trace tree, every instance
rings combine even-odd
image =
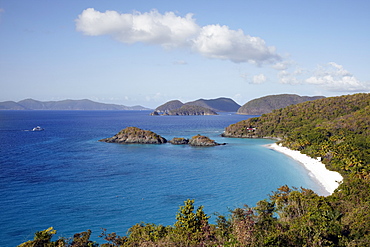
[[[199,206],[197,210],[194,213],[194,200],[187,199],[189,200],[184,201],[185,206],[180,206],[179,211],[176,216],[175,231],[175,233],[181,242],[187,243],[189,245],[206,240],[206,238],[209,238],[209,233],[210,227],[208,221],[210,217],[205,214],[203,210],[203,206]]]
[[[36,232],[34,236],[34,240],[30,240],[19,245],[17,246],[20,247],[63,247],[68,245],[64,239],[60,239],[56,241],[52,242],[51,240],[54,235],[56,234],[56,230],[53,229],[53,227],[48,228],[48,229]]]

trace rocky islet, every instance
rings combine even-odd
[[[99,140],[101,142],[113,143],[126,144],[162,144],[167,143],[167,140],[163,137],[153,132],[148,130],[144,130],[136,127],[127,127],[116,134],[112,137]],[[182,145],[199,146],[197,147],[204,146],[212,146],[225,145],[226,143],[221,144],[216,142],[208,137],[199,134],[194,136],[190,139],[179,137],[175,137],[168,142],[175,145]]]

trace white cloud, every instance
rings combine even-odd
[[[174,47],[184,45],[188,43],[190,38],[197,34],[200,28],[192,17],[192,14],[188,14],[184,17],[177,16],[172,12],[167,12],[162,15],[157,10],[153,10],[147,13],[136,12],[132,14],[121,14],[115,11],[107,11],[103,13],[95,10],[92,7],[82,12],[75,21],[76,23],[76,30],[82,32],[86,35],[94,36],[103,35],[109,35],[121,42],[129,44],[139,42],[150,44],[158,44],[164,47]]]
[[[266,46],[265,41],[258,37],[254,37],[244,34],[242,30],[230,30],[228,26],[212,25],[208,25],[203,28],[199,35],[194,41],[193,49],[206,57],[226,60],[230,60],[237,63],[244,62],[256,63],[259,64],[263,62],[273,62],[280,60],[280,56],[276,54],[275,48]]]
[[[264,83],[267,79],[267,78],[264,74],[261,74],[253,76],[253,78],[252,83],[255,84],[260,84]]]
[[[280,62],[273,64],[272,68],[276,69],[277,70],[284,70],[288,69],[288,68],[290,64],[290,62],[286,61],[282,61],[284,62]]]
[[[185,46],[206,57],[232,61],[237,63],[246,62],[254,64],[273,63],[281,60],[281,58],[276,52],[274,47],[267,46],[264,40],[258,37],[254,37],[247,35],[241,30],[230,30],[228,26],[213,25],[209,25],[202,27],[196,24],[192,14],[188,14],[184,17],[181,17],[172,12],[167,12],[161,15],[156,9],[146,13],[136,12],[132,14],[122,14],[115,11],[107,11],[103,13],[90,8],[83,11],[75,21],[76,25],[76,30],[91,36],[108,35],[121,42],[129,44],[140,42],[148,44],[156,44],[166,48],[171,48]]]
[[[369,91],[370,87],[369,83],[365,83],[360,81],[353,75],[348,71],[344,69],[342,65],[337,64],[333,62],[331,62],[323,66],[319,66],[314,73],[314,76],[309,77],[306,81],[307,83],[321,86],[325,88],[330,91],[337,92],[346,92],[365,91]]]

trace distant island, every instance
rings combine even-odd
[[[294,94],[281,94],[277,95],[271,95],[251,100],[239,108],[237,111],[238,114],[251,115],[260,115],[269,113],[276,109],[284,108],[288,106],[308,101],[325,98],[324,96],[312,96],[314,97],[306,96],[301,96]]]
[[[178,100],[172,100],[161,105],[157,107],[151,115],[217,115],[217,112],[235,112],[241,107],[235,101],[229,98],[218,98],[216,99],[209,99],[211,100],[199,99],[191,102],[183,103]]]
[[[203,107],[194,105],[184,105],[180,107],[181,108],[171,110],[164,113],[162,114],[165,115],[181,116],[194,115],[218,115],[216,112],[208,108]],[[155,111],[153,114],[159,114]]]
[[[171,100],[157,107],[150,115],[215,115],[219,112],[236,112],[237,114],[250,115],[260,115],[269,113],[274,110],[283,108],[292,105],[304,102],[325,98],[324,96],[301,96],[294,94],[280,94],[278,95],[270,95],[254,99],[241,106],[233,100],[229,98],[220,98],[207,100],[201,99],[185,103],[178,100]],[[195,106],[199,108],[192,108],[189,106]],[[209,109],[210,111],[204,110]]]
[[[72,100],[50,101],[40,101],[32,99],[26,99],[18,102],[10,101],[0,102],[0,110],[148,110],[150,109],[140,106],[128,106],[113,104],[108,104],[96,102],[87,99],[77,100]]]

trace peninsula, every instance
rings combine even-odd
[[[279,109],[259,117],[247,119],[231,125],[226,128],[222,136],[227,137],[250,138],[271,138],[279,140],[277,145],[271,146],[276,150],[282,152],[296,159],[306,166],[325,187],[329,193],[333,193],[343,178],[346,178],[348,174],[355,173],[362,177],[369,177],[370,175],[367,165],[369,159],[368,154],[369,147],[368,142],[370,119],[370,94],[357,94],[337,97],[332,97],[309,101]],[[323,168],[319,171],[321,164],[325,168],[341,173],[342,175],[331,173],[323,176]],[[304,154],[300,157],[296,152]],[[309,160],[310,157],[314,159]]]

